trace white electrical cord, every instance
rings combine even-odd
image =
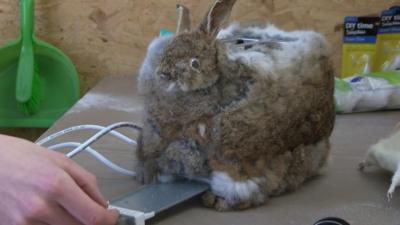
[[[105,157],[97,151],[90,147],[88,147],[84,150],[86,151],[98,160],[104,164],[111,169],[122,174],[129,176],[135,177],[136,173],[133,171],[128,170],[121,167],[117,165]],[[48,147],[48,149],[57,151],[58,150],[73,147],[77,147],[83,144],[76,142],[65,142],[67,143],[62,143],[53,145]]]
[[[87,147],[95,142],[103,136],[115,129],[117,129],[123,127],[127,127],[141,131],[142,128],[133,123],[127,122],[118,122],[120,123],[115,123],[108,126],[98,132],[79,146],[70,152],[65,155],[70,158],[71,158],[83,150]]]
[[[125,175],[134,177],[136,176],[136,172],[122,168],[109,160],[97,151],[89,146],[98,140],[103,136],[109,133],[131,145],[137,146],[137,142],[118,132],[113,130],[119,128],[126,127],[141,131],[142,128],[137,125],[133,123],[127,122],[118,122],[105,127],[97,125],[80,125],[68,128],[64,130],[54,133],[43,139],[35,143],[39,145],[42,145],[56,138],[75,131],[84,130],[99,130],[97,133],[88,139],[84,143],[72,142],[68,142],[52,145],[46,148],[53,150],[57,150],[74,147],[74,149],[66,154],[67,157],[71,158],[84,150],[90,154],[109,168],[117,172]],[[193,180],[209,184],[210,180],[207,178],[193,178],[182,176],[190,180]]]
[[[141,127],[129,122],[118,122],[110,125],[106,127],[95,125],[82,125],[71,127],[61,131],[54,133],[43,139],[35,143],[39,145],[42,145],[58,137],[62,136],[66,134],[74,131],[85,130],[99,130],[97,133],[83,143],[73,142],[69,142],[57,144],[47,147],[48,149],[53,150],[58,150],[64,148],[70,147],[74,147],[74,149],[66,154],[67,157],[71,158],[80,152],[85,150],[94,157],[101,162],[111,169],[122,174],[129,176],[136,176],[136,172],[128,170],[121,167],[112,162],[105,157],[89,146],[106,134],[110,133],[114,136],[122,140],[131,145],[137,146],[137,142],[118,132],[113,130],[123,127],[128,127],[140,131]]]
[[[104,126],[94,125],[79,125],[77,126],[71,127],[61,131],[55,133],[50,135],[47,137],[40,140],[36,142],[36,144],[41,145],[42,145],[56,138],[64,135],[74,131],[85,130],[101,130],[105,128]],[[111,131],[110,133],[114,136],[124,141],[129,144],[134,145],[138,144],[135,141],[120,133],[116,131]]]

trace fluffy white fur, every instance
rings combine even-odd
[[[172,182],[176,180],[176,176],[175,176],[171,174],[158,174],[158,181],[162,183],[167,183]]]
[[[269,74],[274,73],[274,71],[280,71],[281,74],[284,68],[289,72],[294,71],[302,66],[301,65],[303,53],[307,51],[309,56],[315,53],[315,56],[328,56],[329,53],[326,41],[322,35],[313,31],[295,31],[289,32],[281,30],[272,25],[268,25],[264,27],[255,26],[249,27],[241,27],[239,23],[233,23],[232,25],[220,31],[217,37],[219,39],[226,39],[243,36],[248,37],[258,37],[262,41],[279,42],[279,48],[270,47],[266,46],[264,52],[260,52],[260,49],[256,48],[253,50],[249,49],[244,51],[237,51],[230,49],[228,56],[233,60],[238,59],[250,67],[258,71],[262,74],[268,73]],[[274,59],[281,59],[278,61],[272,59]],[[279,74],[274,75],[279,76]]]
[[[213,171],[211,179],[211,188],[214,194],[225,199],[229,204],[233,204],[237,203],[241,201],[246,201],[253,200],[250,202],[256,202],[261,203],[265,201],[265,197],[260,187],[261,183],[265,182],[264,178],[256,178],[249,179],[244,181],[236,182],[225,172],[217,171]]]
[[[387,195],[389,201],[391,199],[396,187],[400,185],[400,131],[398,131],[386,139],[381,139],[378,143],[370,147],[366,155],[364,161],[360,165],[360,169],[364,170],[364,167],[377,166],[387,170],[393,172],[394,174],[392,178],[392,182],[390,186]]]
[[[310,155],[312,164],[311,166],[311,170],[316,173],[320,172],[321,170],[321,164],[320,166],[321,161],[324,161],[322,159],[326,157],[326,149],[329,149],[330,147],[329,139],[327,138],[324,139],[312,145],[308,145],[305,151],[310,151],[311,153]]]
[[[206,131],[206,125],[202,123],[201,122],[198,126],[198,131],[201,137],[205,137]]]

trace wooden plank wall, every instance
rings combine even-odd
[[[191,11],[193,24],[197,24],[213,0],[72,0],[36,0],[36,34],[42,39],[51,43],[66,53],[75,64],[80,75],[82,94],[91,87],[100,79],[105,76],[130,75],[134,76],[143,59],[149,41],[158,34],[160,28],[164,27],[174,30],[176,21],[175,8],[176,1],[187,6]],[[337,73],[340,73],[340,50],[342,31],[341,25],[344,16],[349,15],[355,16],[377,14],[382,10],[394,4],[400,4],[400,0],[238,0],[231,17],[231,21],[265,21],[287,30],[302,29],[313,29],[324,34],[331,44]],[[0,0],[0,45],[16,37],[19,32],[19,8],[17,0]]]

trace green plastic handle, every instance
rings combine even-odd
[[[21,15],[20,19],[21,33],[21,41],[22,39],[21,50],[17,69],[16,86],[16,98],[18,102],[24,103],[30,100],[32,96],[32,85],[34,73],[34,54],[33,50],[34,16],[34,0],[21,0],[20,3]]]

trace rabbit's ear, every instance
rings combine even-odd
[[[205,17],[199,27],[200,31],[212,36],[216,36],[219,30],[222,26],[225,21],[227,20],[236,1],[237,0],[216,0],[215,2],[207,13]]]
[[[178,3],[176,7],[178,15],[177,28],[176,33],[180,33],[186,31],[190,31],[191,23],[190,18],[190,14],[189,9],[184,6],[179,4]]]

